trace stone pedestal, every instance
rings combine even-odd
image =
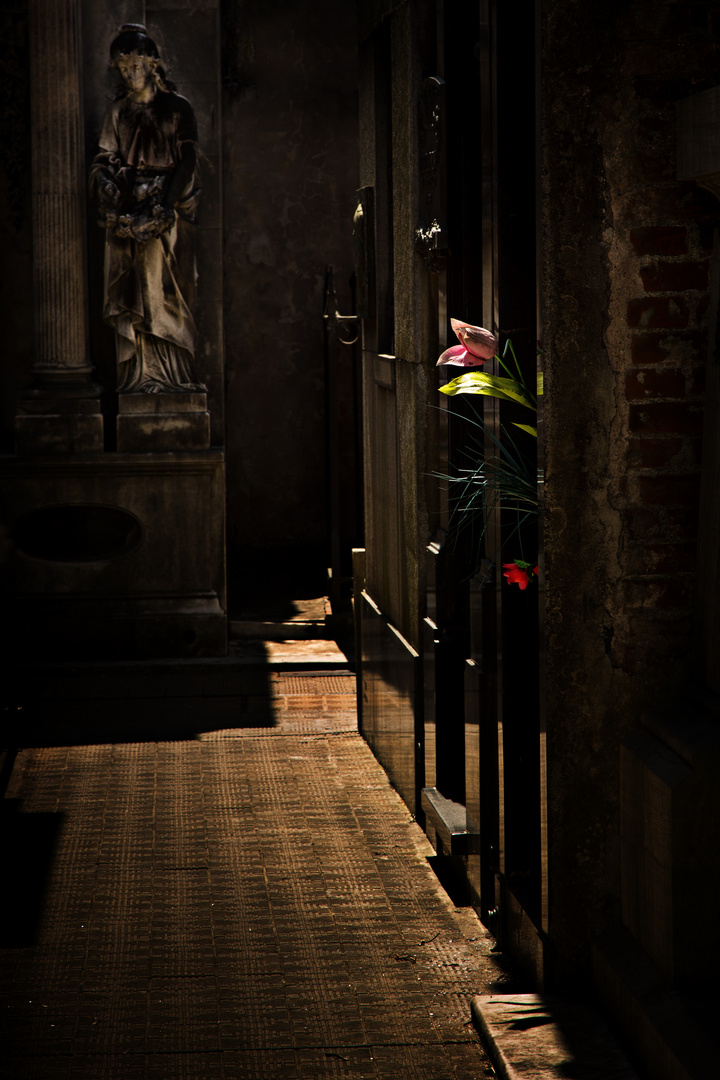
[[[210,448],[210,418],[207,408],[207,395],[203,393],[177,393],[156,394],[136,393],[120,393],[119,398],[119,410],[117,420],[117,447],[119,452],[139,453],[173,451],[206,450]]]
[[[50,385],[40,386],[27,390],[19,402],[15,422],[16,450],[21,455],[103,452],[103,420],[100,401],[101,388],[87,382],[83,385]]]
[[[142,659],[225,655],[227,647],[224,551],[224,462],[221,450],[196,453],[70,455],[22,460],[10,458],[0,464],[1,480],[13,550],[3,584],[17,658],[55,660]]]

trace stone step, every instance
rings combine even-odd
[[[476,996],[471,1003],[473,1020],[486,1046],[499,1076],[504,1080],[639,1080],[614,1036],[600,1014],[580,1001],[533,994],[485,994]]]

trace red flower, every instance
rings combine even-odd
[[[530,564],[522,560],[517,560],[503,565],[505,571],[504,575],[510,584],[517,584],[520,589],[524,591],[532,579],[532,575],[536,576],[539,575],[539,565],[536,565],[534,569],[530,572]]]
[[[461,344],[448,348],[439,358],[437,365],[451,365],[467,367],[476,367],[496,355],[498,347],[498,339],[486,329],[451,319],[451,325]]]
[[[505,571],[504,575],[510,584],[517,584],[523,592],[527,587],[530,580],[526,569],[523,569],[514,562],[506,564],[503,564]]]

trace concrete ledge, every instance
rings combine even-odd
[[[471,1003],[473,1020],[485,1044],[499,1076],[505,1080],[639,1080],[600,1014],[580,1003],[536,994],[513,994],[509,995],[478,995]]]
[[[467,815],[465,806],[447,799],[434,787],[422,788],[421,804],[426,816],[426,821],[441,842],[444,854],[455,856],[465,856],[474,853],[474,840],[480,839],[467,831]]]

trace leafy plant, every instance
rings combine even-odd
[[[500,549],[516,535],[521,544],[521,528],[527,521],[537,516],[538,508],[536,469],[534,461],[523,452],[507,428],[500,423],[497,434],[485,421],[481,412],[474,410],[475,416],[463,418],[477,430],[464,453],[470,463],[467,468],[458,468],[456,475],[442,476],[449,484],[455,522],[458,529],[472,529],[471,544],[479,565],[482,542],[491,520],[500,520],[505,533],[500,542]],[[537,399],[528,387],[512,343],[509,339],[502,354],[494,356],[505,375],[492,375],[476,370],[464,373],[439,388],[449,396],[462,394],[487,396],[514,403],[537,413]],[[462,344],[442,353],[439,364],[477,365],[488,359],[486,335],[490,336],[488,331],[452,319],[453,328]],[[524,590],[537,573],[529,562],[519,558],[504,565],[506,580]],[[513,426],[536,438],[537,426],[512,421]],[[472,343],[482,340],[483,353]],[[465,351],[461,359],[454,359],[462,347]]]
[[[490,375],[484,372],[474,370],[459,376],[440,388],[441,392],[451,396],[458,394],[479,394],[517,403],[537,413],[537,402],[535,396],[530,392],[519,364],[512,342],[508,339],[502,356],[495,357],[503,370],[507,373],[507,377]],[[536,426],[514,423],[514,425],[537,438]],[[512,370],[506,362],[508,351],[514,362],[517,375],[513,374]]]

